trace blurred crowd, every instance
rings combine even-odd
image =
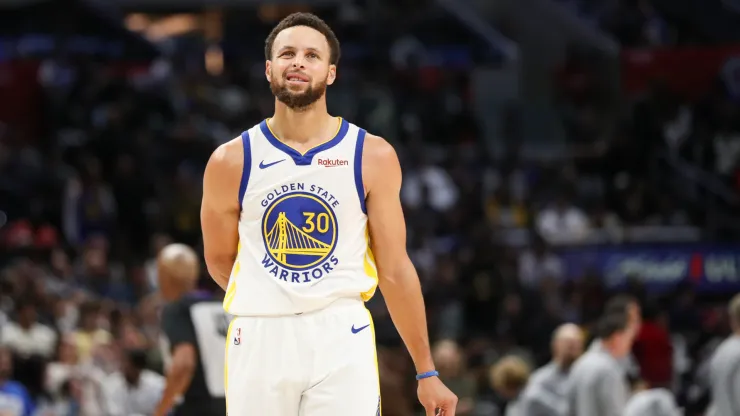
[[[740,186],[740,131],[737,102],[727,87],[697,104],[680,101],[659,85],[638,101],[616,109],[598,102],[604,87],[586,60],[574,57],[571,70],[562,80],[563,117],[574,156],[556,161],[527,160],[519,154],[517,127],[506,123],[500,134],[511,145],[500,161],[487,156],[472,114],[469,73],[449,69],[396,66],[382,71],[363,65],[342,67],[340,82],[329,90],[329,110],[390,140],[399,152],[405,173],[402,198],[408,225],[408,249],[421,278],[427,306],[435,359],[443,379],[460,398],[460,415],[493,416],[502,414],[512,395],[501,389],[500,359],[516,356],[531,370],[549,362],[552,332],[563,322],[576,323],[590,339],[595,323],[611,293],[596,272],[568,280],[556,247],[589,242],[596,235],[613,243],[625,240],[625,230],[637,226],[703,226],[702,208],[686,208],[673,194],[656,189],[649,166],[655,154],[672,151],[731,185]],[[226,66],[219,76],[201,70],[182,73],[165,60],[146,71],[126,79],[91,61],[78,61],[61,55],[41,62],[37,73],[45,103],[33,132],[0,124],[0,381],[20,382],[0,391],[22,398],[23,415],[144,415],[151,412],[164,386],[159,341],[157,279],[153,258],[164,245],[175,240],[201,249],[199,214],[202,171],[213,149],[270,114],[273,103],[260,60]],[[670,386],[688,416],[703,411],[707,398],[705,377],[707,357],[729,329],[723,307],[698,301],[690,284],[678,286],[675,292],[655,298],[635,275],[627,289],[641,303],[645,321],[635,344],[636,374],[650,385]],[[378,293],[368,304],[376,322],[384,416],[406,416],[418,413],[411,364]],[[661,44],[650,36],[662,32],[661,20],[645,11],[646,1],[633,5],[642,13],[639,45]],[[203,270],[202,288],[218,291]],[[517,231],[531,232],[532,238],[517,239]]]

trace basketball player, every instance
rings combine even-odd
[[[282,20],[265,40],[266,77],[276,98],[274,115],[214,151],[205,170],[201,217],[206,262],[211,276],[225,290],[224,309],[235,317],[230,326],[226,354],[227,410],[231,415],[310,416],[373,416],[381,414],[373,323],[363,303],[371,298],[379,284],[397,329],[410,352],[417,371],[419,400],[429,414],[454,415],[457,399],[438,378],[430,352],[424,306],[418,276],[406,252],[406,228],[400,202],[401,170],[395,151],[385,140],[327,112],[325,89],[336,80],[340,48],[336,36],[322,20],[311,14],[295,13]]]
[[[740,414],[740,295],[735,295],[731,301],[728,310],[733,333],[723,342],[717,348],[710,361],[710,384],[712,400],[707,416],[728,416]]]
[[[162,327],[164,334],[162,342],[167,377],[165,389],[154,416],[165,416],[174,408],[174,416],[223,416],[226,412],[224,398],[223,362],[224,358],[223,343],[225,342],[228,319],[219,301],[213,300],[209,294],[195,291],[200,268],[196,253],[189,247],[182,244],[171,244],[161,250],[157,262],[159,285],[162,297],[168,302],[162,312]]]

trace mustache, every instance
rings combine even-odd
[[[282,78],[285,79],[292,75],[296,75],[306,79],[306,80],[311,81],[312,79],[309,75],[303,72],[299,71],[285,71],[283,74]]]

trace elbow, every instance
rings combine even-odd
[[[378,272],[379,279],[378,283],[382,290],[382,286],[392,286],[406,283],[410,279],[418,281],[414,266],[409,257],[407,255],[398,259],[386,267],[379,267],[379,274]]]
[[[227,277],[229,275],[235,259],[231,256],[217,255],[206,253],[205,258],[206,267],[208,272],[214,279],[218,279],[225,276]]]

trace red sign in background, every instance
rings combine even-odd
[[[664,82],[676,92],[688,98],[696,99],[700,98],[710,90],[727,64],[732,65],[730,74],[739,73],[740,65],[733,65],[734,60],[740,63],[740,45],[693,48],[671,48],[644,50],[623,50],[621,57],[621,74],[623,90],[629,94],[638,94],[645,91],[653,81],[660,80]],[[732,82],[740,81],[740,77],[731,75]]]

